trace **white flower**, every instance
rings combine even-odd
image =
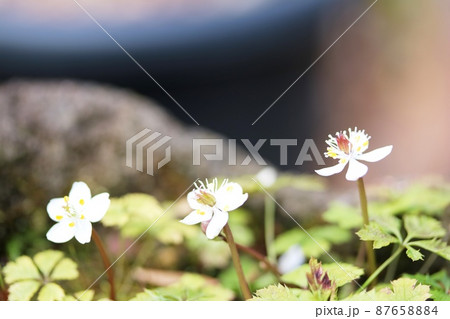
[[[196,188],[187,195],[188,202],[193,211],[180,222],[190,225],[201,223],[207,238],[212,239],[219,235],[221,231],[228,221],[228,212],[236,209],[242,205],[248,198],[248,194],[243,194],[243,189],[239,184],[226,181],[225,179],[219,187],[217,179],[214,179],[210,184],[207,179],[205,184],[199,181],[199,185],[195,184]]]
[[[330,157],[334,159],[339,159],[338,165],[314,171],[323,176],[328,176],[339,173],[343,170],[345,166],[349,163],[349,167],[346,174],[346,179],[350,181],[355,181],[364,176],[368,172],[368,167],[357,160],[361,160],[371,162],[376,162],[384,158],[391,153],[393,147],[392,145],[379,148],[364,154],[364,151],[368,150],[370,136],[367,135],[364,131],[359,130],[355,127],[353,131],[349,128],[348,132],[348,136],[346,131],[336,133],[336,137],[329,135],[329,139],[325,142],[328,144],[327,152],[325,153],[325,157]]]
[[[50,241],[57,243],[63,243],[68,241],[74,237],[82,244],[90,242],[92,233],[92,227],[91,223],[100,221],[103,217],[108,209],[110,204],[109,193],[101,193],[91,198],[91,192],[88,186],[83,182],[74,182],[69,195],[62,198],[55,198],[50,201],[47,206],[47,211],[51,219],[57,222],[47,233],[46,237]]]

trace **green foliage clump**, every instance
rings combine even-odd
[[[52,250],[48,250],[37,253],[33,258],[26,256],[20,256],[14,261],[8,262],[3,270],[5,283],[9,284],[9,300],[24,301],[32,300],[37,293],[36,299],[41,301],[46,300],[52,301],[55,300],[63,300],[65,296],[65,290],[55,281],[72,280],[78,278],[78,272],[76,263],[70,259],[64,256],[63,252]]]
[[[206,280],[203,276],[196,274],[186,274],[181,277],[179,281],[166,287],[162,287],[153,289],[145,289],[144,292],[138,293],[135,297],[130,300],[135,301],[200,301],[209,300],[213,301],[228,300],[232,300],[235,294],[230,290],[222,286],[218,283],[213,283]]]

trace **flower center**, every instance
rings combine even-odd
[[[68,196],[64,196],[64,200],[65,204],[63,207],[66,212],[67,216],[70,217],[77,217],[77,212],[76,212],[74,207],[70,203],[69,197]],[[84,200],[82,204],[80,199],[80,204],[82,205],[84,204]],[[57,216],[57,219],[59,219],[59,216]],[[62,220],[62,216],[60,216],[61,218]],[[83,217],[82,220],[84,217],[83,215]]]
[[[350,142],[344,134],[341,133],[337,136],[336,141],[339,149],[346,154],[349,154],[350,152]]]
[[[200,204],[205,205],[212,207],[216,204],[216,200],[214,196],[210,193],[204,190],[199,190],[196,195],[196,199]]]

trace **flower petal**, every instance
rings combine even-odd
[[[358,160],[362,160],[370,162],[375,162],[379,161],[384,158],[390,154],[393,148],[393,146],[392,145],[388,146],[382,147],[366,153],[362,154],[357,157]]]
[[[49,217],[53,220],[58,222],[62,220],[66,215],[66,211],[64,207],[68,204],[64,201],[64,198],[53,198],[55,199],[51,199],[47,206],[47,210]]]
[[[349,167],[346,174],[346,179],[350,181],[355,181],[362,177],[367,173],[368,169],[366,165],[361,163],[354,159],[353,159],[349,161]]]
[[[346,163],[338,163],[338,164],[333,166],[317,170],[315,170],[316,173],[322,176],[329,176],[342,172],[342,171],[346,165]]]
[[[225,225],[227,224],[229,216],[227,212],[224,212],[219,209],[215,208],[214,209],[214,214],[206,229],[206,235],[208,239],[212,239],[218,236]]]
[[[248,198],[248,194],[243,194],[243,190],[241,186],[237,183],[225,183],[216,193],[216,207],[226,212],[234,210],[243,205],[243,204]]]
[[[92,231],[92,226],[91,222],[85,219],[83,220],[77,220],[75,223],[75,238],[82,244],[89,243],[91,239]]]
[[[69,193],[69,198],[70,204],[74,207],[76,211],[81,211],[84,207],[85,203],[87,203],[91,198],[91,192],[89,188],[86,183],[82,182],[74,182],[71,189]]]
[[[97,222],[99,221],[103,218],[107,211],[110,205],[109,193],[102,193],[95,196],[89,201],[84,210],[85,217],[86,217],[88,221],[93,222]]]
[[[49,241],[56,243],[64,243],[68,241],[74,237],[75,231],[75,227],[71,227],[68,225],[72,222],[71,220],[67,218],[51,227],[49,231],[47,232],[46,236]]]
[[[197,197],[196,192],[198,190],[194,190],[190,192],[189,192],[187,196],[187,199],[190,207],[195,210],[198,209],[203,209],[203,206],[205,206],[201,204],[197,201]]]
[[[193,225],[202,222],[207,221],[211,219],[213,215],[212,213],[212,209],[208,209],[204,210],[200,209],[197,209],[192,212],[188,215],[182,220],[180,222],[185,224],[188,225]]]

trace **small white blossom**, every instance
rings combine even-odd
[[[348,135],[346,131],[341,132],[337,132],[335,137],[329,135],[329,138],[326,142],[328,147],[324,157],[330,157],[334,159],[339,159],[339,163],[334,166],[322,169],[316,170],[316,173],[322,176],[330,176],[342,172],[348,162],[349,166],[346,175],[346,179],[350,181],[355,181],[364,176],[368,172],[368,167],[357,160],[360,160],[370,162],[376,162],[384,158],[391,153],[393,147],[392,145],[379,148],[364,154],[364,152],[368,149],[370,137],[363,130],[359,130],[355,127],[353,131],[349,128]]]
[[[202,182],[195,184],[196,188],[187,195],[188,202],[193,211],[180,222],[189,225],[193,225],[198,223],[202,223],[202,230],[203,228],[208,239],[212,239],[219,235],[221,231],[228,221],[228,212],[236,209],[242,205],[248,199],[248,194],[243,194],[243,188],[238,184],[224,180],[220,187],[216,178],[210,183],[206,179],[206,184]]]
[[[260,182],[262,186],[266,187],[270,187],[276,182],[278,175],[276,169],[272,167],[268,166],[259,171],[256,175],[256,179]]]
[[[285,274],[292,271],[296,269],[306,262],[305,256],[303,251],[300,245],[294,244],[283,254],[279,257],[278,264],[278,268],[281,274]]]
[[[63,243],[68,241],[74,237],[82,244],[90,242],[92,233],[92,223],[100,221],[108,210],[110,204],[109,193],[101,193],[91,198],[91,192],[88,186],[83,182],[74,182],[68,196],[61,198],[55,198],[50,201],[47,206],[47,210],[49,217],[58,223],[51,227],[46,236],[48,240],[57,243]]]

